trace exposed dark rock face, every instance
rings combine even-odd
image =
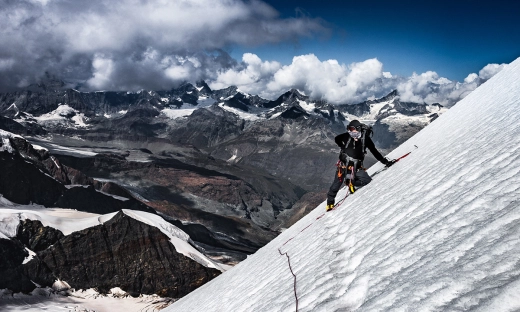
[[[373,126],[373,135],[372,139],[376,145],[380,147],[380,148],[387,149],[391,148],[393,144],[397,139],[396,134],[393,132],[389,130],[389,126],[387,124],[379,123],[381,122],[376,122]]]
[[[50,246],[55,243],[60,239],[64,237],[63,233],[60,231],[50,227],[43,226],[41,222],[37,220],[31,220],[27,219],[20,222],[17,232],[16,238],[31,250],[37,252],[44,250]]]
[[[106,186],[105,189],[114,193],[121,194],[125,199],[112,197],[96,190],[103,188],[103,184],[88,177],[80,171],[61,164],[58,158],[52,156],[45,150],[40,149],[35,150],[29,142],[19,137],[9,138],[9,143],[13,148],[13,154],[6,151],[0,153],[0,193],[7,199],[20,204],[38,203],[48,207],[55,206],[65,208],[70,208],[88,212],[104,214],[124,209],[134,209],[154,213],[153,209],[140,202],[121,189],[111,185]],[[83,186],[69,187],[64,186],[73,184]]]
[[[9,200],[16,203],[23,204],[36,203],[51,207],[65,191],[65,187],[59,182],[43,172],[32,164],[27,162],[22,158],[17,155],[14,155],[7,152],[0,152],[0,193]]]
[[[304,110],[297,106],[294,106],[284,112],[280,115],[283,118],[292,119],[296,119],[300,117],[309,116],[309,114]]]
[[[293,206],[293,213],[285,223],[283,224],[285,228],[288,228],[316,208],[319,204],[323,202],[326,197],[326,192],[308,192],[297,202]]]
[[[154,213],[153,209],[150,208],[133,198],[123,199],[119,199],[109,196],[97,191],[93,186],[78,186],[76,187],[68,188],[59,199],[55,203],[56,207],[76,209],[82,211],[100,214],[105,214],[117,211],[123,209],[130,209],[144,211]]]
[[[7,116],[0,116],[0,129],[13,133],[20,135],[43,135],[47,133],[42,127],[35,122],[31,123],[29,122],[23,125],[15,121]],[[24,114],[23,112],[20,114]]]
[[[283,103],[289,104],[289,105],[297,103],[298,100],[305,101],[309,99],[309,97],[305,96],[300,93],[295,89],[291,89],[291,90],[285,93],[275,100],[264,104],[263,106],[269,108],[273,108],[278,106],[282,104]]]
[[[208,96],[211,95],[212,91],[205,81],[204,80],[200,80],[196,82],[196,86],[198,90],[199,88],[199,94],[202,95]]]
[[[232,113],[228,112],[217,106],[213,106],[208,109],[200,109],[195,111],[185,120],[179,121],[175,128],[169,130],[173,141],[179,143],[192,145],[198,148],[204,148],[216,145],[238,136],[244,130],[245,122]]]
[[[213,97],[218,101],[223,100],[226,98],[236,95],[238,92],[238,88],[235,86],[231,86],[229,87],[224,89],[213,91]]]
[[[254,168],[262,168],[275,177],[286,179],[307,191],[325,189],[330,186],[330,177],[333,173],[335,164],[337,160],[337,147],[334,141],[335,134],[331,129],[327,121],[321,118],[300,114],[291,114],[289,109],[287,116],[295,118],[278,118],[257,122],[249,126],[237,137],[210,149],[213,156],[220,159],[229,159],[233,157],[238,165]]]
[[[255,95],[247,95],[241,92],[237,92],[236,88],[227,88],[223,93],[219,92],[214,94],[213,98],[219,102],[223,101],[224,105],[231,107],[236,108],[242,111],[247,112],[256,107],[264,107],[269,101],[261,98]],[[226,96],[220,96],[220,94],[228,95]],[[233,96],[229,95],[230,93],[234,93]]]
[[[127,190],[120,186],[115,183],[110,182],[106,182],[103,186],[100,191],[105,193],[122,197],[127,198],[129,199],[134,197],[127,191]]]
[[[36,287],[24,273],[22,265],[23,260],[29,255],[22,244],[15,240],[6,239],[0,238],[0,289],[10,289],[16,292],[30,292]]]
[[[226,163],[218,165],[221,161],[211,161],[219,171],[188,164],[175,159],[156,158],[153,163],[133,163],[125,160],[104,155],[98,155],[93,157],[78,158],[67,156],[59,156],[63,163],[80,169],[94,176],[123,181],[127,184],[136,185],[132,190],[152,202],[147,205],[162,207],[165,200],[176,206],[180,206],[188,209],[201,209],[213,214],[218,210],[221,215],[233,217],[244,217],[262,226],[268,227],[272,220],[279,212],[289,208],[305,192],[301,188],[283,180],[275,180],[267,174],[256,170],[230,166]],[[197,196],[206,202],[197,203],[195,198],[189,196],[188,194]],[[195,222],[190,215],[180,219]],[[178,215],[168,213],[167,211],[160,211],[177,219]],[[114,194],[126,197],[124,194]]]
[[[78,170],[61,165],[59,160],[50,154],[47,150],[41,149],[34,149],[32,145],[28,141],[23,138],[17,137],[9,138],[9,143],[14,149],[13,157],[16,158],[20,156],[24,159],[31,161],[34,166],[39,169],[48,174],[55,179],[65,185],[72,184],[92,185],[96,185],[96,182]]]
[[[25,265],[26,274],[33,280],[42,285],[48,285],[57,278],[68,282],[71,287],[78,289],[96,288],[102,292],[106,292],[113,287],[119,287],[133,295],[146,294],[155,294],[177,298],[185,295],[220,274],[218,270],[205,267],[191,259],[177,252],[167,236],[156,228],[139,222],[121,212],[112,219],[101,225],[76,232],[64,237],[48,248],[38,253],[38,260],[33,260]]]

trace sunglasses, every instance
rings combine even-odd
[[[347,129],[349,131],[360,131],[361,129],[361,127],[357,126],[358,127],[352,126],[348,126]]]

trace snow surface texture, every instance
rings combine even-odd
[[[172,305],[164,311],[296,311],[293,279],[286,256],[280,255],[280,251],[288,254],[295,275],[299,311],[520,311],[520,303],[520,97],[520,58],[503,70],[389,155],[396,158],[410,151],[410,155],[375,177],[372,183],[359,190],[336,209],[324,214],[325,202],[246,260]],[[346,195],[344,188],[338,195],[337,201]],[[371,168],[369,174],[381,168],[379,164]]]
[[[104,223],[110,220],[117,214],[116,212],[103,215],[81,212],[69,209],[52,209],[37,205],[18,205],[10,203],[4,198],[0,196],[0,216],[0,238],[8,238],[16,236],[17,227],[21,221],[26,219],[35,220],[39,220],[44,226],[48,226],[59,230],[65,235]],[[224,272],[229,266],[218,264],[205,256],[188,243],[190,239],[186,233],[175,226],[167,222],[159,216],[140,211],[129,210],[123,209],[122,211],[128,216],[148,225],[156,227],[169,237],[177,252],[182,254],[207,267],[214,268]]]

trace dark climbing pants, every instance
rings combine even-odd
[[[336,172],[334,180],[327,194],[327,205],[334,204],[335,202],[335,198],[344,181],[339,180],[337,172]],[[372,178],[363,170],[358,170],[355,174],[354,180],[352,182],[355,187],[361,187],[366,185],[371,182]]]

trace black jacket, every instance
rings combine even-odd
[[[346,154],[354,159],[363,160],[365,156],[362,144],[361,138],[356,141],[352,137],[347,147],[346,145],[349,140],[350,136],[348,133],[344,133],[335,137],[335,141],[338,146],[342,149],[342,153],[346,153]],[[376,149],[375,145],[371,139],[367,134],[365,137],[365,145],[371,152],[377,160],[384,164],[385,164],[389,161],[382,156],[380,152]]]

